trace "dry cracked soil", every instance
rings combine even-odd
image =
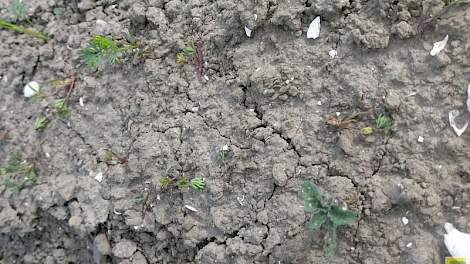
[[[27,2],[31,25],[49,35],[47,43],[10,30],[0,29],[0,159],[2,167],[16,157],[37,169],[37,179],[10,177],[4,168],[0,189],[0,263],[201,263],[284,263],[442,263],[448,253],[443,242],[443,223],[451,222],[462,231],[470,231],[470,133],[457,136],[449,125],[448,112],[454,109],[460,110],[459,127],[470,118],[466,107],[467,87],[470,81],[470,5],[437,0],[36,0]],[[356,223],[338,227],[338,247],[333,257],[325,257],[323,251],[324,229],[310,231],[305,225],[309,218],[303,208],[302,185],[311,179],[324,193],[344,202],[360,216]],[[138,39],[147,49],[138,61],[125,60],[95,70],[85,66],[79,52],[94,35],[110,36],[119,41]],[[204,76],[200,76],[191,63],[178,64],[175,55],[191,41],[202,44]],[[67,100],[69,116],[57,116],[50,98],[64,97],[64,87],[52,85],[76,75],[74,88]],[[207,181],[204,189],[163,187],[161,183],[166,177],[171,180],[200,177]],[[30,81],[39,82],[46,96],[35,101],[23,97],[23,87]],[[321,16],[321,33],[318,39],[307,39],[306,34],[310,21]],[[376,129],[375,118],[382,113],[393,118],[391,129]],[[446,47],[436,56],[429,56],[434,43],[447,36],[449,40]],[[10,0],[0,0],[0,17],[11,19]],[[44,115],[49,121],[43,129],[35,129],[35,120]],[[365,126],[374,128],[373,134],[360,133]],[[244,26],[253,30],[250,38],[245,33]],[[337,50],[336,58],[329,55],[331,50]]]

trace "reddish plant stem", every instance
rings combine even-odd
[[[204,75],[204,65],[203,46],[203,41],[201,41],[197,43],[197,51],[195,61],[196,70],[200,78],[201,77]]]
[[[70,84],[68,85],[67,94],[65,99],[65,103],[68,104],[68,102],[74,89],[76,85],[77,77],[75,73],[71,75],[70,80]]]

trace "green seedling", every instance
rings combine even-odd
[[[336,250],[337,242],[337,237],[336,232],[338,226],[354,223],[358,220],[358,215],[355,211],[349,210],[343,205],[342,205],[337,201],[330,197],[325,202],[319,189],[312,181],[306,181],[303,187],[304,207],[304,211],[311,214],[310,220],[307,224],[307,227],[314,230],[318,229],[323,225],[326,229],[326,235],[324,241],[324,251],[326,256],[332,256]]]
[[[70,115],[70,110],[68,106],[66,104],[64,99],[58,99],[54,101],[54,106],[56,109],[59,115],[63,117],[66,117]]]
[[[195,66],[197,74],[201,77],[204,75],[204,67],[203,46],[203,42],[198,42],[197,45],[193,42],[190,42],[184,47],[182,51],[176,54],[176,61],[181,64],[191,63]]]
[[[229,145],[225,145],[219,150],[218,155],[218,157],[219,161],[223,164],[225,168],[227,168],[229,157],[230,159],[230,150],[228,146]]]
[[[393,120],[389,117],[385,115],[382,112],[376,119],[376,127],[380,129],[389,129],[391,128],[393,124]]]
[[[10,2],[10,10],[13,16],[15,21],[26,21],[30,22],[28,14],[28,7],[25,1],[23,0],[13,0],[11,1]]]
[[[47,117],[41,116],[37,118],[35,124],[35,130],[38,130],[43,128],[47,125],[48,121]]]
[[[165,189],[167,189],[171,183],[173,181],[169,178],[171,177],[165,176],[161,178],[159,182],[160,182],[161,186]]]
[[[133,54],[133,58],[136,60],[143,56],[146,51],[140,45],[136,44],[121,44],[113,39],[112,38],[100,35],[97,35],[90,39],[87,46],[80,51],[80,56],[87,65],[92,68],[96,68],[105,62],[109,65],[114,65],[125,52],[129,51]]]
[[[128,158],[119,156],[111,150],[110,149],[106,149],[108,150],[105,150],[104,154],[101,159],[101,160],[105,162],[109,165],[124,164],[128,162]]]
[[[206,184],[205,180],[202,178],[196,178],[192,179],[190,183],[191,187],[197,190],[201,190],[205,188]]]
[[[0,167],[0,176],[6,177],[4,183],[5,187],[11,191],[11,194],[15,194],[23,188],[28,184],[36,184],[38,181],[38,176],[37,171],[33,164],[29,164],[29,163],[23,160],[21,154],[17,153],[17,154],[10,158],[8,162],[4,167]]]
[[[365,135],[369,135],[373,133],[374,131],[372,127],[365,127],[360,130],[361,134]]]
[[[177,53],[176,59],[178,63],[183,64],[187,63],[190,60],[194,59],[196,56],[197,52],[197,48],[194,42],[190,42],[185,46],[181,52]]]
[[[181,177],[176,181],[175,185],[179,188],[181,189],[189,186],[190,183],[187,177],[183,176]]]
[[[48,40],[48,36],[45,34],[36,30],[17,25],[13,23],[9,23],[9,22],[1,18],[0,19],[0,28],[8,29],[13,30],[19,33],[25,34],[42,40],[47,42]]]

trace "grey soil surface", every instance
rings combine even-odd
[[[450,6],[442,0],[139,0],[37,0],[29,2],[29,13],[35,26],[52,37],[45,43],[9,30],[0,29],[0,161],[3,166],[16,152],[38,168],[38,183],[25,186],[14,195],[2,181],[0,188],[0,263],[241,263],[365,263],[442,263],[447,252],[443,243],[443,223],[451,222],[462,231],[470,232],[470,131],[458,138],[448,123],[448,111],[458,109],[463,113],[457,121],[460,125],[470,118],[465,105],[470,77],[470,5]],[[323,232],[309,230],[305,225],[309,216],[303,211],[302,184],[309,179],[313,180],[320,188],[359,212],[360,218],[356,224],[341,226],[338,231],[338,247],[334,257],[328,258],[323,255]],[[79,57],[79,50],[96,34],[110,35],[119,40],[131,35],[144,41],[150,52],[140,63],[123,63],[91,71]],[[78,78],[70,102],[71,116],[62,118],[54,116],[50,102],[29,102],[22,95],[24,85],[33,80],[42,83],[69,78],[74,73]],[[199,77],[192,65],[179,65],[175,59],[176,53],[190,40],[203,42],[206,78]],[[202,191],[187,188],[162,189],[160,181],[164,176],[204,177],[208,186]],[[392,116],[395,121],[391,131],[377,130],[367,137],[360,133],[361,128],[375,125],[374,118],[381,113]],[[315,40],[306,38],[307,27],[316,16],[321,16],[321,35]],[[101,157],[108,148],[128,161],[108,165]],[[435,57],[428,55],[434,42],[441,40],[449,34],[447,47]],[[35,130],[34,122],[41,113],[51,118],[45,129]],[[333,122],[356,113],[362,113],[354,122],[338,126]],[[9,17],[8,0],[0,0],[0,16]],[[223,145],[230,147],[225,164],[218,157]],[[250,39],[245,35],[244,26],[254,30]],[[332,58],[327,52],[336,49],[339,56]],[[410,219],[407,225],[402,224],[402,216]],[[99,174],[104,176],[100,183],[94,178]]]

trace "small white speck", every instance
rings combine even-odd
[[[79,100],[79,105],[82,107],[84,107],[84,102],[82,97],[80,97]]]
[[[322,104],[321,100],[320,102],[319,100],[317,103],[318,106],[321,106]]]
[[[252,31],[251,29],[246,26],[244,28],[245,32],[248,37],[251,37]]]
[[[397,185],[400,189],[404,189],[404,187],[402,183],[398,183]]]
[[[401,220],[404,225],[407,225],[409,222],[408,218],[404,217],[403,216]]]
[[[286,80],[285,83],[288,84],[291,82],[288,80]]]
[[[350,248],[352,252],[353,251],[355,250],[355,247],[352,247]]]
[[[222,148],[223,151],[228,151],[229,147],[228,145],[224,145]]]
[[[46,151],[45,155],[48,159],[49,158],[51,157],[49,153],[47,152]]]
[[[254,20],[256,21],[258,17],[257,14],[254,14]]]
[[[418,142],[421,143],[425,142],[424,141],[424,137],[420,136],[418,138]]]
[[[336,112],[336,116],[340,116],[342,114],[340,112]]]
[[[209,81],[209,77],[206,75],[204,75],[205,80],[208,81]]]
[[[117,209],[113,209],[113,213],[117,215],[121,215],[123,214],[117,211],[115,210]]]
[[[102,182],[103,178],[103,174],[104,173],[101,172],[97,173],[97,175],[93,178],[96,180],[100,183]]]
[[[161,200],[160,195],[157,194],[157,200]]]
[[[438,168],[441,169],[442,169],[442,165],[439,165]]]
[[[191,110],[193,112],[198,112],[199,108],[200,107],[192,107]]]
[[[335,58],[337,55],[337,51],[333,49],[328,52],[330,53],[328,53],[331,58]]]
[[[243,195],[242,197],[238,197],[237,195],[237,200],[242,207],[244,204],[244,202],[245,196]]]
[[[407,244],[406,247],[409,248],[414,244],[411,242]]]
[[[185,209],[186,208],[191,211],[195,212],[199,211],[197,209],[189,205],[185,205]]]

